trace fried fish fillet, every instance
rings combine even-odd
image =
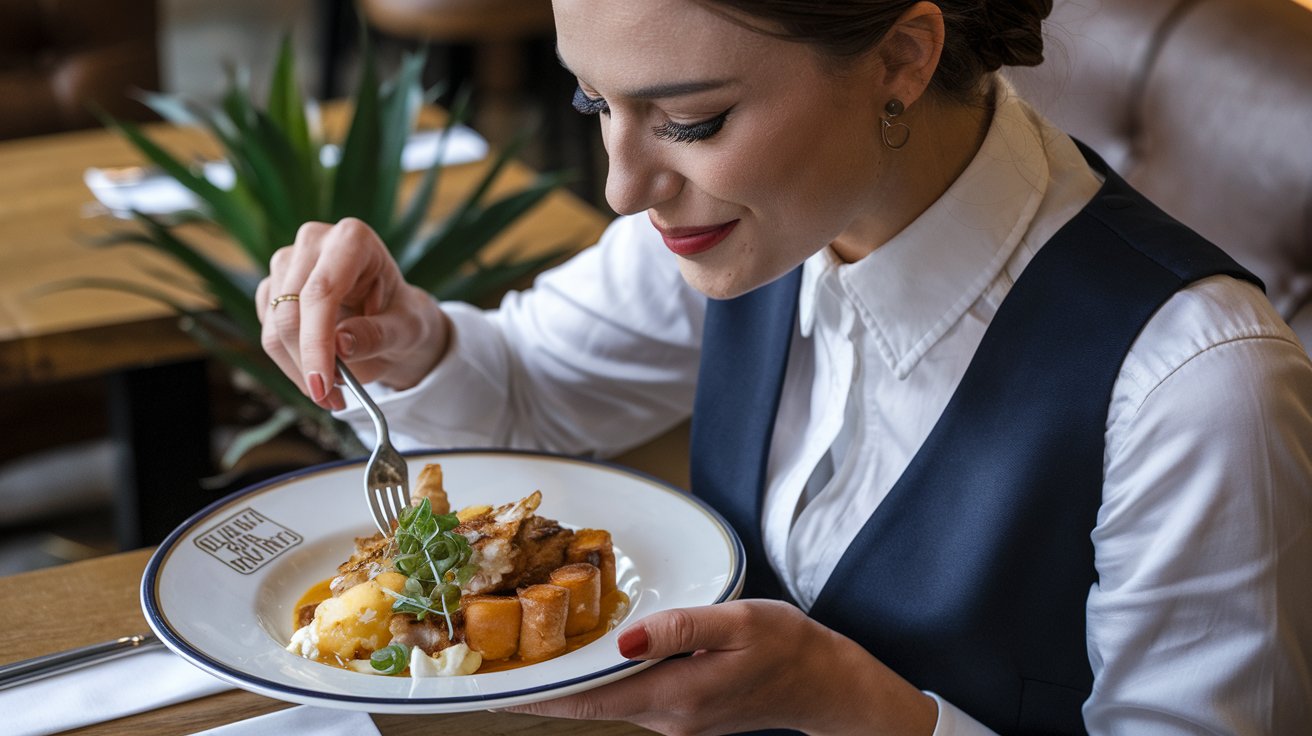
[[[534,515],[543,498],[539,490],[516,502],[504,505],[463,521],[456,530],[468,539],[473,550],[471,561],[480,569],[463,588],[463,592],[474,594],[512,593],[519,587],[545,582],[551,571],[564,563],[566,551],[574,533],[552,520]]]
[[[569,561],[566,556],[575,533],[554,521],[534,514],[543,499],[539,490],[521,500],[492,509],[484,507],[462,521],[455,531],[469,540],[473,553],[470,561],[479,569],[462,589],[467,594],[514,593],[517,588],[546,582],[551,572]],[[339,575],[330,582],[330,589],[335,597],[350,588],[373,578],[392,567],[390,559],[393,549],[390,539],[380,533],[369,537],[356,538],[353,556],[338,567]]]
[[[338,566],[339,575],[329,584],[334,598],[347,589],[364,582],[391,568],[390,558],[391,550],[390,539],[380,533],[355,539],[355,550],[350,559]],[[450,503],[443,484],[443,472],[440,464],[428,464],[421,470],[411,505],[417,505],[423,499],[428,499],[433,513],[437,515],[450,513]]]
[[[452,645],[451,639],[444,618],[428,615],[422,620],[409,613],[395,613],[388,624],[392,636],[391,643],[404,645],[412,647],[417,646],[426,653],[431,655]],[[453,622],[458,625],[459,617],[453,615]]]
[[[337,567],[339,575],[330,582],[330,590],[333,596],[337,597],[350,588],[374,578],[379,574],[392,569],[391,556],[392,549],[391,540],[380,533],[367,537],[355,538],[355,551],[349,559]]]

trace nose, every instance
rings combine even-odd
[[[626,122],[615,113],[603,127],[603,138],[609,158],[609,166],[606,184],[606,198],[609,205],[616,213],[623,215],[640,213],[677,196],[684,178],[662,158],[661,142],[653,137],[648,126]]]

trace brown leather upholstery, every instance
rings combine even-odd
[[[68,130],[99,125],[87,106],[93,104],[117,116],[138,119],[149,116],[146,108],[128,96],[133,89],[158,89],[156,0],[0,0],[0,139]]]
[[[1265,281],[1271,301],[1312,350],[1312,11],[1289,0],[1058,0],[1048,32],[1047,62],[1039,68],[1008,71],[1021,92],[1058,125],[1098,150],[1121,174],[1164,209],[1222,247]]]
[[[389,34],[400,37],[452,42],[481,42],[550,35],[553,31],[553,16],[549,0],[358,0],[358,6],[370,24]]]

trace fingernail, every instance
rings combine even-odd
[[[643,626],[634,626],[621,633],[617,640],[618,648],[622,656],[628,659],[634,659],[640,657],[646,653],[649,647],[649,641],[647,632]]]
[[[306,374],[306,384],[312,399],[317,402],[322,401],[327,393],[324,377],[321,373],[314,371]]]
[[[346,332],[342,332],[337,334],[337,348],[338,354],[342,357],[351,357],[354,353],[356,349],[356,338],[350,333]]]

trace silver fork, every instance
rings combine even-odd
[[[408,469],[404,458],[391,444],[386,421],[381,411],[340,358],[336,362],[336,367],[346,385],[365,408],[374,423],[377,439],[375,447],[365,469],[365,493],[372,516],[379,530],[385,535],[391,535],[393,524],[399,520],[400,513],[409,507],[411,502],[408,478]]]

